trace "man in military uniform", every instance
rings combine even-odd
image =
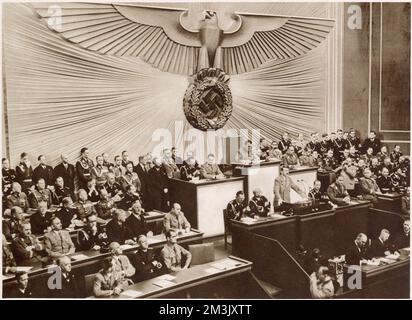
[[[322,156],[328,152],[333,146],[333,144],[328,134],[324,133],[323,135],[322,133],[322,140],[320,143],[320,153]]]
[[[164,151],[164,155],[162,163],[168,177],[171,178],[180,178],[180,173],[179,169],[177,165],[172,157],[172,153],[169,149],[165,149]]]
[[[97,219],[96,215],[92,214],[87,217],[87,222],[85,228],[79,230],[78,237],[78,242],[80,250],[99,250],[103,247],[107,247],[109,244],[107,235],[103,229],[103,228],[99,227],[97,223]]]
[[[91,214],[95,213],[95,209],[92,202],[88,200],[87,193],[84,189],[80,189],[78,192],[78,201],[74,204],[76,212],[77,218],[83,221]]]
[[[63,199],[67,197],[73,198],[73,194],[72,190],[64,185],[64,179],[61,177],[57,177],[56,180],[54,191],[54,192],[57,197],[57,205],[61,204]]]
[[[131,162],[133,167],[134,167],[133,161],[129,160],[129,155],[127,151],[122,151],[122,160],[121,164],[125,169],[127,165],[130,161]]]
[[[377,138],[376,137],[376,132],[374,131],[370,131],[369,136],[367,139],[365,139],[362,146],[363,152],[367,152],[365,151],[370,147],[372,147],[373,151],[373,155],[375,155],[379,152],[381,147],[381,143],[379,139]]]
[[[389,175],[389,171],[385,166],[381,171],[381,175],[377,178],[376,182],[382,192],[382,193],[386,193],[394,191],[394,187],[392,183],[392,180]]]
[[[290,141],[288,133],[285,132],[282,137],[281,141],[278,144],[278,149],[283,153],[281,154],[285,154],[291,144],[291,139]]]
[[[105,189],[101,189],[103,190],[100,190],[100,199],[96,205],[95,204],[95,209],[97,213],[98,218],[98,222],[103,223],[105,222],[112,217],[112,214],[116,207],[114,202],[110,197],[108,193]]]
[[[20,207],[14,206],[16,207],[11,208],[11,218],[8,220],[3,219],[2,222],[2,226],[3,234],[5,235],[6,239],[10,241],[19,233],[19,229],[24,221],[23,211]]]
[[[340,128],[337,132],[337,136],[335,140],[334,138],[333,144],[333,148],[334,154],[335,159],[340,159],[343,152],[346,146],[346,144],[343,138],[343,132]]]
[[[117,203],[117,207],[126,211],[128,211],[132,206],[135,201],[141,200],[140,195],[136,190],[136,188],[133,184],[131,185],[127,185],[125,191],[126,191],[123,198],[122,198],[120,202]]]
[[[73,243],[70,235],[68,231],[62,229],[62,225],[60,219],[56,217],[51,219],[51,231],[45,234],[44,243],[45,249],[50,258],[58,258],[67,255],[75,253],[75,247]]]
[[[349,147],[354,147],[356,151],[361,149],[361,143],[359,137],[356,136],[356,130],[352,128],[351,128],[349,132],[348,143],[349,143]]]
[[[317,140],[316,133],[311,133],[311,139],[306,146],[307,151],[308,150],[320,152],[321,147],[320,146],[320,142]]]
[[[123,193],[121,188],[120,184],[116,182],[114,173],[110,172],[107,175],[107,181],[104,185],[103,188],[107,191],[111,198],[115,198],[117,195],[118,199],[112,199],[115,201],[119,201],[122,194]]]
[[[46,231],[47,233],[48,229],[52,215],[51,213],[47,211],[47,203],[45,202],[39,202],[37,210],[37,212],[30,216],[30,221],[32,229],[33,234],[38,235],[43,235]]]
[[[321,181],[317,180],[315,180],[313,186],[308,195],[309,198],[312,199],[316,200],[322,203],[326,203],[329,201],[328,196],[321,192]]]
[[[172,272],[179,271],[183,269],[187,269],[189,267],[192,257],[191,253],[185,249],[181,246],[177,244],[177,233],[171,229],[170,231],[166,232],[166,236],[167,242],[161,251],[161,255],[163,264],[167,270]],[[185,257],[185,262],[183,265],[183,257]]]
[[[138,237],[138,242],[139,246],[137,251],[131,258],[131,262],[136,270],[135,277],[132,279],[136,282],[143,281],[157,276],[162,267],[162,264],[156,258],[152,248],[149,248],[148,243],[147,237],[143,234]]]
[[[110,170],[115,176],[116,183],[117,181],[118,183],[120,179],[126,171],[125,166],[124,168],[122,164],[122,160],[121,156],[117,155],[114,159],[115,163],[114,164],[111,168]]]
[[[93,203],[94,203],[98,202],[100,198],[98,189],[96,185],[96,181],[93,177],[89,182],[88,180],[87,186],[85,190],[87,194],[89,200]]]
[[[205,164],[201,166],[200,173],[202,179],[221,179],[225,177],[216,163],[214,154],[209,154],[207,159],[208,159],[206,163]]]
[[[75,207],[74,207],[72,199],[70,197],[66,197],[62,199],[62,208],[58,211],[56,215],[61,221],[63,229],[70,228],[74,228],[76,220],[79,221],[77,218]]]
[[[31,226],[29,221],[24,221],[21,225],[19,229],[19,233],[17,237],[13,240],[12,244],[12,248],[17,264],[25,263],[24,264],[34,263],[40,261],[44,261],[43,257],[47,254],[44,250],[44,247],[37,237],[31,233]]]
[[[25,192],[31,188],[33,184],[33,180],[32,178],[33,174],[33,170],[30,162],[28,158],[28,154],[24,152],[20,155],[21,160],[19,164],[16,167],[16,181],[20,183],[21,186],[23,191]]]
[[[325,158],[323,159],[322,164],[322,169],[326,171],[335,171],[339,168],[339,164],[337,160],[335,159],[333,150],[331,148],[327,153]]]
[[[69,188],[73,193],[75,189],[74,183],[75,175],[75,169],[74,165],[69,163],[68,160],[68,156],[63,154],[61,156],[61,163],[57,165],[54,169],[54,175],[56,178],[59,177],[63,178],[64,182],[64,185]]]
[[[228,220],[234,219],[235,220],[239,220],[244,217],[249,216],[250,216],[250,208],[245,198],[245,195],[243,191],[238,191],[236,194],[236,198],[228,203],[226,210],[226,217],[224,217]]]
[[[391,161],[393,163],[396,165],[398,164],[399,160],[399,158],[404,154],[402,154],[400,145],[396,144],[398,145],[395,145],[393,150],[390,155]]]
[[[370,169],[366,167],[363,173],[363,177],[360,180],[360,184],[363,196],[363,199],[368,200],[375,204],[376,204],[378,200],[377,197],[376,193],[381,193],[379,187],[376,183],[375,179],[372,178],[372,173]]]
[[[387,149],[387,147],[386,145],[382,145],[380,150],[381,151],[376,154],[378,155],[376,155],[379,161],[379,163],[383,163],[384,159],[387,158],[391,158],[390,155],[390,154]]]
[[[351,146],[349,149],[349,156],[354,162],[358,162],[358,161],[360,157],[360,156],[358,152],[354,146]]]
[[[49,208],[52,202],[50,189],[46,189],[45,179],[41,178],[37,181],[36,187],[29,196],[29,202],[30,208],[32,208],[36,209],[38,206],[39,202],[46,202]]]
[[[344,178],[341,176],[339,176],[334,183],[333,183],[328,187],[327,192],[329,198],[332,203],[339,205],[346,205],[350,203],[350,197],[344,185]]]
[[[161,159],[155,158],[154,160],[155,166],[149,170],[148,175],[148,192],[151,200],[150,205],[151,203],[152,208],[145,208],[148,209],[156,209],[164,212],[169,210],[170,201],[169,198],[169,185],[168,178],[164,170],[161,165]]]
[[[6,200],[6,207],[10,209],[15,206],[16,206],[20,207],[23,211],[27,211],[28,207],[29,209],[29,204],[28,199],[25,193],[21,191],[21,187],[19,183],[17,182],[12,183],[11,192],[7,197]]]
[[[257,216],[264,217],[268,216],[270,209],[271,205],[267,198],[266,197],[262,195],[262,192],[260,188],[256,188],[253,192],[254,196],[250,199],[249,203],[250,213],[251,216]]]
[[[290,192],[292,188],[297,193],[304,199],[308,198],[304,193],[292,180],[289,175],[289,168],[284,166],[280,168],[281,175],[275,179],[274,188],[274,207],[279,206],[284,202],[291,203],[290,196]]]
[[[283,165],[286,166],[290,167],[299,166],[300,164],[298,156],[295,152],[295,148],[291,145],[288,149],[286,153],[283,155],[282,160]]]
[[[96,180],[97,189],[100,190],[106,182],[107,178],[107,174],[109,173],[109,169],[104,164],[104,160],[102,155],[96,157],[96,166],[92,167],[91,171],[92,177],[92,178]]]
[[[132,245],[136,243],[133,240],[133,236],[130,230],[127,226],[125,222],[126,222],[126,212],[121,209],[116,209],[113,215],[113,218],[108,222],[106,226],[106,230],[108,238],[109,243],[116,242],[123,244],[128,244]]]
[[[78,188],[81,189],[86,189],[87,187],[87,183],[92,179],[91,170],[94,165],[92,160],[89,157],[89,152],[88,148],[82,148],[81,151],[81,156],[79,160],[76,164],[76,170],[78,182]]]
[[[109,154],[105,152],[105,153],[102,154],[103,160],[103,166],[104,166],[110,170],[110,168],[114,166],[114,164],[109,161]]]
[[[123,189],[124,192],[126,188],[126,186],[130,185],[134,185],[137,191],[140,192],[141,190],[141,183],[137,174],[133,170],[133,165],[130,161],[126,166],[126,171],[120,179],[119,182],[121,185]]]
[[[53,186],[54,184],[54,172],[52,167],[46,164],[46,158],[43,154],[38,157],[39,164],[33,171],[33,183],[36,184],[39,179],[44,179],[46,186]]]
[[[6,196],[10,194],[12,190],[12,183],[16,181],[16,175],[15,170],[11,169],[10,168],[9,160],[5,158],[2,158],[2,188],[3,196]]]
[[[182,180],[189,181],[190,181],[194,178],[199,178],[200,176],[200,171],[197,167],[196,169],[196,160],[192,157],[190,158],[189,158],[185,161],[186,163],[180,169],[181,175],[180,175]]]
[[[170,212],[166,213],[164,217],[163,222],[164,232],[167,232],[171,230],[176,231],[178,234],[184,232],[188,233],[190,230],[191,226],[181,210],[181,206],[178,203],[174,203]]]

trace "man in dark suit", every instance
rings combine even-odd
[[[371,245],[369,249],[369,254],[367,254],[371,257],[383,257],[390,254],[389,242],[388,240],[390,236],[390,232],[386,229],[382,229],[378,238],[379,239],[372,240]]]
[[[148,209],[149,207],[149,202],[148,204],[149,199],[148,194],[148,172],[146,166],[146,157],[144,156],[139,156],[138,160],[138,164],[134,167],[134,170],[137,174],[141,184],[142,201],[145,208]]]
[[[373,151],[373,155],[377,155],[378,152],[380,152],[381,146],[381,142],[380,140],[376,138],[376,132],[374,131],[370,131],[369,136],[368,138],[364,140],[362,147],[364,153],[366,153],[366,150],[370,147],[372,147]]]
[[[60,205],[62,203],[63,199],[69,197],[73,199],[74,198],[73,194],[73,190],[72,190],[64,184],[64,179],[60,176],[56,178],[56,181],[54,191],[52,194],[54,193],[57,198],[57,203],[57,205]],[[52,202],[53,202],[54,197],[52,197]],[[56,204],[56,203],[54,203],[52,204]]]
[[[33,298],[33,295],[31,289],[29,285],[29,280],[28,273],[26,272],[17,272],[15,277],[17,282],[11,289],[5,292],[5,297],[8,298]]]
[[[68,156],[63,154],[62,153],[61,158],[62,162],[55,167],[54,170],[54,175],[57,179],[57,177],[62,177],[64,181],[64,185],[68,187],[73,193],[74,191],[75,169],[74,165],[69,163],[68,160]]]
[[[141,205],[141,202],[137,200],[133,204],[131,208],[131,212],[129,216],[126,220],[126,225],[129,229],[134,239],[141,235],[146,235],[149,231],[147,227],[147,225],[144,219],[144,216],[145,212]]]
[[[30,216],[30,221],[32,229],[33,234],[38,235],[43,235],[50,225],[50,222],[52,217],[51,213],[47,212],[47,203],[45,202],[40,202],[38,205],[37,212]]]
[[[44,250],[43,244],[31,233],[31,227],[30,222],[26,221],[21,225],[19,235],[13,240],[12,247],[13,253],[15,257],[17,263],[30,263],[38,261],[42,261],[42,258],[47,254]]]
[[[350,265],[360,265],[361,260],[366,260],[369,258],[368,255],[366,248],[367,243],[368,239],[366,235],[362,233],[360,233],[355,240],[351,245],[348,250],[345,256],[346,258],[346,263]]]
[[[54,184],[54,172],[52,167],[48,165],[46,165],[46,158],[43,154],[38,157],[39,164],[33,171],[33,183],[36,184],[38,180],[42,178],[45,180],[46,186],[53,186]]]
[[[120,184],[116,182],[114,173],[110,172],[107,175],[107,181],[103,186],[103,188],[107,191],[111,198],[118,196],[118,198],[120,198],[122,194],[121,184],[120,186]],[[116,201],[115,199],[112,200]]]
[[[394,243],[396,249],[401,249],[406,247],[410,247],[410,219],[406,219],[403,224],[403,232],[398,235],[395,240]]]
[[[163,265],[156,259],[153,249],[149,248],[147,238],[144,234],[138,237],[138,241],[139,247],[134,256],[133,255],[131,261],[136,270],[136,272],[133,281],[137,282],[149,279],[157,276]]]
[[[109,243],[116,242],[123,244],[136,244],[133,240],[133,236],[130,230],[127,226],[125,222],[126,222],[126,212],[120,209],[116,209],[113,217],[111,221],[107,223],[106,228]]]
[[[6,158],[2,158],[2,187],[3,195],[6,196],[10,194],[12,190],[12,183],[16,181],[16,174],[15,170],[10,168],[10,164],[8,159]]]
[[[55,298],[80,298],[81,294],[79,288],[76,277],[72,272],[72,268],[70,258],[66,256],[63,256],[58,259],[58,269],[61,275],[61,286],[53,289],[49,289],[52,297]]]
[[[160,158],[154,158],[153,163],[154,161],[155,166],[149,170],[147,179],[148,183],[148,191],[151,201],[152,209],[156,209],[164,212],[169,211],[170,204],[169,199],[169,184],[167,174],[162,166],[162,162]]]

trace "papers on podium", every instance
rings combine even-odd
[[[132,298],[136,298],[142,295],[144,293],[139,291],[130,289],[128,290],[127,290],[121,293],[121,297]]]

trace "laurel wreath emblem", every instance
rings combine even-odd
[[[233,109],[232,104],[232,96],[228,84],[230,78],[222,70],[214,68],[206,68],[201,70],[191,78],[192,80],[185,93],[183,101],[184,112],[187,119],[192,126],[203,131],[210,129],[216,130],[222,128],[230,117]],[[222,104],[219,108],[218,115],[212,118],[207,117],[201,109],[203,103],[202,96],[205,91],[213,89],[222,99]]]

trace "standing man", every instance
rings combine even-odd
[[[61,163],[57,165],[54,169],[54,176],[57,177],[61,177],[64,181],[64,185],[68,187],[71,191],[73,193],[74,193],[74,189],[75,169],[74,165],[69,163],[68,160],[68,156],[62,153],[61,158]]]
[[[54,184],[54,172],[52,167],[46,164],[46,158],[43,154],[38,157],[39,164],[33,171],[33,183],[36,184],[39,179],[44,179],[45,182],[47,187],[55,185]]]
[[[280,168],[281,175],[275,179],[274,188],[274,206],[280,206],[284,202],[290,202],[290,193],[291,189],[298,193],[302,198],[306,199],[308,197],[304,193],[292,180],[289,175],[289,168],[284,166]]]
[[[373,151],[373,155],[377,155],[378,152],[380,152],[381,146],[381,142],[380,140],[376,138],[376,132],[374,131],[370,131],[369,136],[363,143],[362,147],[364,154],[369,147],[372,147]]]
[[[285,132],[282,137],[281,141],[278,144],[278,149],[283,153],[281,154],[285,154],[291,144],[291,139],[290,141],[289,136],[287,132]]]
[[[28,158],[28,154],[24,151],[20,156],[20,162],[16,167],[16,178],[17,182],[19,182],[22,187],[22,190],[25,192],[32,187],[33,183],[33,170],[30,162]]]
[[[143,204],[146,208],[150,207],[149,202],[148,204],[149,199],[148,194],[148,171],[146,167],[146,161],[145,156],[139,156],[138,160],[138,164],[135,166],[134,170],[137,174],[140,181],[141,186],[142,200]]]
[[[125,169],[126,167],[129,162],[132,163],[133,168],[134,166],[133,161],[129,160],[129,155],[127,151],[122,151],[122,160],[121,164]]]
[[[80,150],[81,156],[79,160],[76,164],[76,168],[78,183],[78,189],[85,189],[87,188],[87,184],[92,178],[91,170],[94,165],[93,161],[89,158],[89,152],[88,148],[85,147]]]
[[[156,209],[164,212],[169,210],[170,203],[169,200],[169,184],[167,175],[165,171],[162,166],[162,162],[160,158],[154,158],[154,162],[155,166],[149,170],[148,175],[148,189],[151,200],[152,209]]]
[[[4,158],[2,158],[2,188],[3,196],[6,196],[10,194],[12,187],[12,183],[16,181],[16,174],[15,170],[11,169],[10,168],[10,164],[8,159]]]

